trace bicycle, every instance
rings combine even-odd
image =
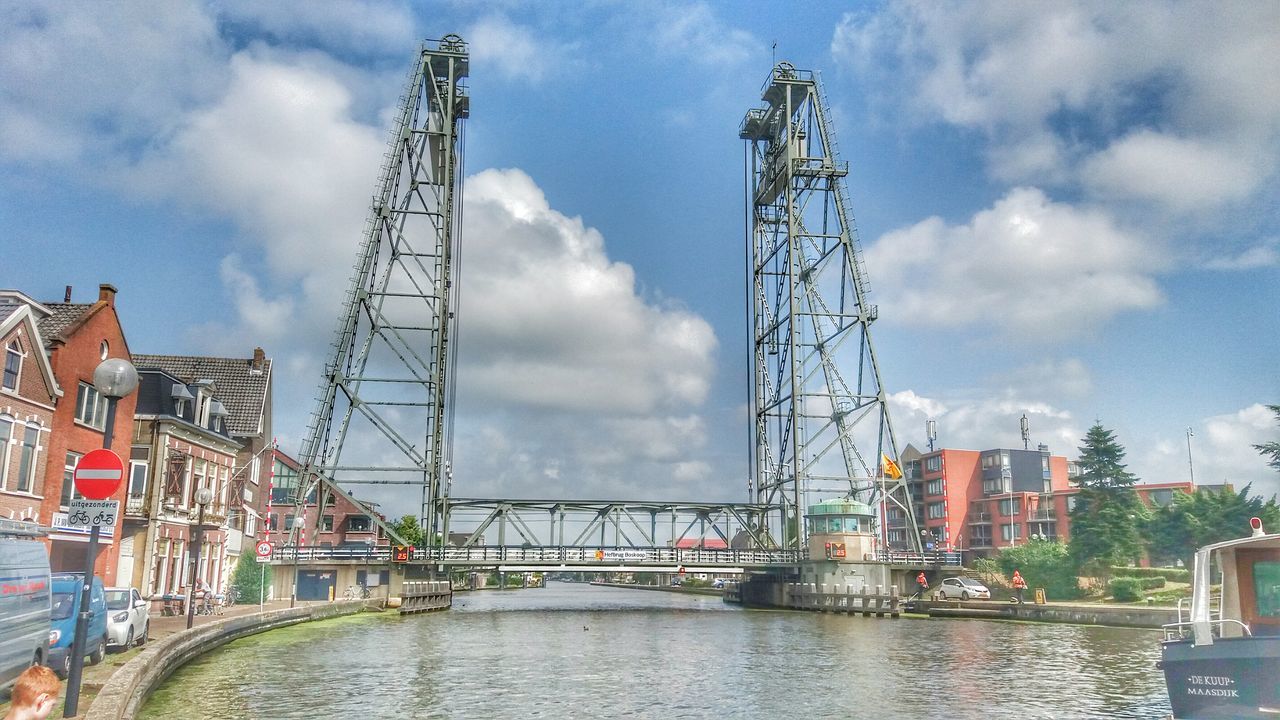
[[[367,587],[362,585],[349,585],[344,592],[344,600],[368,599],[369,595],[369,591]]]

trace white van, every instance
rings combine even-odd
[[[37,539],[39,535],[34,524],[0,520],[0,690],[7,690],[27,667],[47,661],[51,603],[50,569],[47,548]]]

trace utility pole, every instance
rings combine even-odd
[[[1191,438],[1195,436],[1192,428],[1188,427],[1186,431],[1190,477],[1191,483],[1194,489],[1195,484],[1194,477],[1194,466],[1192,452]]]

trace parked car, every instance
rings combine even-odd
[[[47,550],[42,543],[33,538],[6,534],[0,535],[0,612],[0,691],[9,688],[21,672],[31,665],[43,663],[47,661],[50,615],[50,570]]]
[[[940,599],[946,600],[958,597],[963,600],[976,599],[990,599],[991,595],[989,588],[975,579],[967,577],[951,577],[943,580],[939,586],[937,593]]]
[[[109,646],[115,646],[127,649],[136,643],[140,645],[146,643],[149,626],[149,602],[141,598],[140,592],[135,588],[106,588],[105,592],[107,608],[109,613],[108,621],[107,642]]]
[[[83,573],[59,573],[52,576],[52,593],[51,626],[49,632],[49,651],[47,664],[64,678],[69,673],[71,664],[71,649],[79,613],[83,582]],[[107,641],[107,610],[102,580],[95,575],[92,579],[90,594],[90,615],[84,651],[91,664],[98,664],[105,656]]]

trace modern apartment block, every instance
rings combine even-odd
[[[1060,521],[1065,517],[1066,494],[1071,490],[1067,457],[1052,455],[1046,445],[1033,450],[999,448],[979,451],[954,449],[941,449],[923,453],[909,444],[901,456],[904,472],[910,481],[914,508],[924,544],[938,549],[971,552],[969,557],[984,556],[1034,537],[1061,539]],[[890,547],[908,545],[906,516],[899,509],[887,510],[887,540]]]

